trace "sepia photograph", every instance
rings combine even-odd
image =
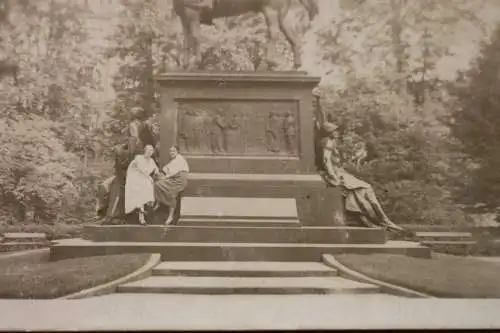
[[[500,329],[500,171],[500,102],[500,0],[0,0],[0,331],[218,331],[279,330]]]

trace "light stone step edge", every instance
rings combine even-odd
[[[117,279],[113,281],[109,282],[77,292],[58,298],[59,299],[69,300],[73,300],[104,295],[113,293],[117,291],[120,285],[137,281],[145,279],[152,275],[152,271],[155,267],[161,263],[161,254],[154,253],[156,254],[151,254],[150,259],[143,266],[131,273],[123,277]]]
[[[330,267],[337,269],[339,276],[350,279],[354,281],[371,284],[375,285],[380,287],[380,291],[393,295],[397,296],[401,296],[411,298],[435,298],[435,297],[425,293],[423,293],[403,287],[392,284],[375,279],[353,270],[347,267],[338,261],[333,255],[327,254],[322,254],[322,261]]]

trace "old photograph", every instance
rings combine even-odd
[[[495,167],[500,166],[500,0],[0,0],[0,331],[288,330],[347,329],[500,329],[500,174]]]

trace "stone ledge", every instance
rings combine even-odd
[[[247,181],[252,182],[256,181],[275,182],[300,182],[298,183],[307,182],[320,182],[326,187],[320,175],[315,173],[307,174],[269,174],[239,173],[190,173],[188,180],[197,180],[242,181]]]
[[[399,241],[391,241],[384,244],[307,244],[273,243],[229,243],[215,242],[211,243],[139,242],[92,242],[79,239],[61,242],[51,247],[51,260],[58,260],[79,257],[129,253],[161,253],[163,261],[290,261],[318,261],[322,254],[329,254],[350,253],[357,254],[390,253],[425,258],[430,258],[431,254],[430,249],[416,243]]]
[[[166,293],[170,294],[174,293],[189,294],[282,294],[286,295],[297,294],[370,294],[379,292],[379,287],[375,285],[357,282],[338,277],[248,277],[207,277],[163,276],[154,276],[147,279],[123,285],[119,287],[118,292],[133,293]]]
[[[159,81],[162,85],[166,85],[169,83],[177,85],[184,83],[193,83],[200,84],[217,82],[219,87],[223,87],[228,83],[246,83],[270,85],[279,84],[293,85],[294,84],[306,84],[313,87],[319,83],[320,79],[319,77],[310,76],[305,72],[285,71],[267,72],[207,72],[200,71],[198,72],[170,72],[161,74],[156,76],[155,80]]]
[[[193,197],[183,196],[181,203],[181,213],[182,218],[234,218],[257,219],[276,219],[278,220],[297,219],[298,216],[295,198],[233,198],[223,197]]]
[[[258,227],[232,226],[185,226],[181,224],[172,226],[97,226],[89,225],[84,227],[85,238],[89,240],[107,242],[111,241],[160,242],[225,242],[248,243],[252,242],[265,243],[291,243],[302,244],[306,243],[317,244],[339,244],[343,243],[356,244],[384,244],[387,240],[385,231],[381,229],[350,227],[301,227],[297,226],[281,227],[268,227],[264,226]]]

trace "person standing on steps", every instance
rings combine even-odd
[[[156,202],[155,206],[155,210],[161,205],[169,206],[169,213],[164,225],[168,225],[172,223],[174,218],[174,214],[176,209],[180,193],[186,188],[188,179],[189,167],[187,162],[183,156],[179,152],[179,146],[173,146],[170,150],[170,157],[171,159],[169,163],[163,167],[154,184],[154,194]]]

